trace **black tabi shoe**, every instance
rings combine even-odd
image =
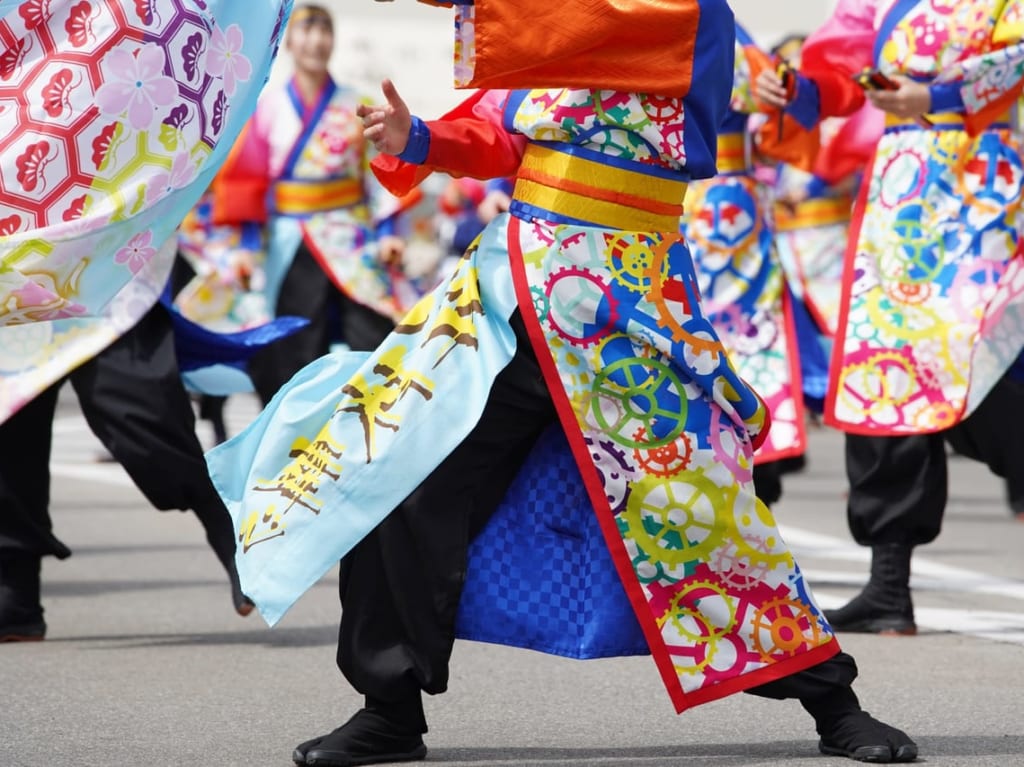
[[[304,742],[295,748],[292,755],[293,763],[310,767],[353,767],[360,765],[424,760],[427,750],[420,734],[396,729],[394,723],[382,716],[366,709],[361,709],[347,722],[327,735]]]
[[[918,754],[918,747],[904,732],[872,718],[867,712],[861,711],[836,721],[827,734],[822,734],[819,744],[819,751],[824,755],[844,756],[857,761],[875,763],[902,763],[915,761]]]
[[[809,700],[801,699],[801,705],[813,716],[819,737],[819,751],[824,755],[843,756],[857,761],[876,763],[902,763],[915,761],[918,754],[917,746],[910,737],[900,730],[874,718],[862,710],[855,694],[850,687],[836,689],[835,693]]]
[[[44,639],[46,630],[40,598],[40,577],[41,561],[38,555],[26,553],[18,550],[5,549],[0,552],[0,642],[14,642],[37,641]]]
[[[218,498],[214,503],[203,505],[194,510],[205,530],[208,543],[228,575],[233,606],[238,615],[245,617],[253,612],[255,605],[242,591],[235,561],[235,534],[229,513]]]
[[[917,633],[909,584],[912,547],[899,544],[889,544],[872,547],[871,578],[861,593],[841,608],[823,611],[826,619],[835,631],[849,633],[864,633],[911,636]]]

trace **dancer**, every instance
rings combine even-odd
[[[863,591],[844,607],[826,613],[836,630],[904,634],[917,633],[909,584],[912,550],[938,536],[947,498],[946,441],[1003,477],[1012,473],[1010,455],[1020,455],[1024,440],[1016,430],[1004,429],[1005,414],[1022,412],[1024,390],[1006,374],[1024,345],[1024,290],[1021,286],[1024,176],[1020,143],[1001,111],[1019,96],[1022,81],[1007,67],[982,89],[971,79],[1012,42],[1000,27],[1019,10],[1019,1],[985,0],[958,3],[954,14],[928,0],[881,3],[843,0],[830,21],[807,40],[796,96],[791,100],[771,71],[760,75],[758,93],[809,127],[823,116],[849,114],[864,104],[865,93],[854,80],[867,68],[879,71],[861,81],[887,89],[866,94],[873,105],[887,113],[885,130],[866,176],[854,215],[825,416],[826,422],[846,431],[846,459],[850,488],[848,519],[855,541],[872,548],[871,578]],[[916,32],[924,26],[931,30],[926,40]]]
[[[212,187],[212,201],[206,221],[197,221],[188,231],[197,241],[183,248],[201,275],[211,270],[202,259],[245,263],[249,290],[207,292],[206,310],[193,299],[191,311],[246,317],[254,310],[273,316],[299,316],[311,321],[304,330],[255,356],[248,367],[257,392],[265,404],[298,369],[342,343],[355,350],[374,350],[420,294],[401,271],[402,239],[395,235],[395,217],[400,213],[401,203],[379,187],[367,172],[367,149],[355,111],[360,98],[332,78],[327,68],[334,46],[334,21],[328,10],[317,4],[298,4],[286,31],[284,46],[294,62],[294,74],[285,84],[264,93],[241,140]]]
[[[764,405],[735,372],[700,305],[693,266],[678,226],[687,178],[713,175],[714,136],[728,102],[732,71],[733,16],[723,1],[688,5],[610,4],[584,26],[571,23],[576,7],[543,5],[546,19],[566,23],[556,52],[520,33],[520,19],[541,8],[539,1],[510,4],[483,1],[457,9],[459,82],[468,87],[503,88],[529,83],[552,89],[515,92],[499,103],[484,89],[444,121],[413,120],[390,82],[383,85],[387,103],[361,109],[367,136],[381,152],[398,156],[377,166],[383,181],[397,194],[435,169],[482,177],[517,176],[510,211],[495,218],[448,282],[416,306],[373,355],[325,357],[299,373],[246,432],[210,453],[210,466],[239,526],[243,544],[237,562],[247,590],[272,622],[343,553],[338,662],[347,679],[366,697],[366,706],[338,730],[300,745],[292,756],[299,765],[335,765],[421,759],[426,754],[421,693],[444,692],[468,544],[495,508],[543,429],[559,422],[575,457],[612,557],[671,698],[679,711],[744,689],[771,697],[797,697],[815,719],[824,752],[884,762],[913,760],[918,750],[909,737],[862,712],[851,687],[856,665],[836,644],[766,509],[752,494],[752,452],[768,428]],[[619,472],[602,471],[606,457],[623,462]]]
[[[219,560],[231,574],[234,606],[243,615],[252,609],[237,584],[232,524],[205,471],[202,451],[193,431],[193,413],[181,383],[168,314],[158,303],[174,257],[173,230],[211,179],[252,109],[272,61],[285,10],[284,2],[260,0],[241,9],[236,3],[157,0],[129,11],[116,3],[85,4],[54,0],[42,11],[36,2],[3,3],[0,32],[9,45],[0,99],[27,107],[10,111],[0,165],[5,184],[0,197],[0,479],[0,640],[42,639],[46,629],[40,597],[40,557],[71,553],[53,534],[48,508],[51,426],[59,385],[70,376],[89,424],[156,507],[194,509]]]

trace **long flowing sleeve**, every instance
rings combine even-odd
[[[828,21],[808,37],[802,49],[801,73],[817,86],[819,117],[846,116],[855,113],[866,102],[863,90],[853,81],[853,76],[872,65],[876,32],[874,23],[878,4],[872,0],[841,0]]]

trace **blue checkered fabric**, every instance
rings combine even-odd
[[[556,424],[541,437],[501,505],[470,548],[468,571],[457,620],[457,637],[521,647],[578,659],[645,654],[650,652],[611,559],[581,477],[562,430]]]

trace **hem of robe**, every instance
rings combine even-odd
[[[525,267],[520,249],[518,231],[522,221],[512,215],[507,232],[513,285],[529,340],[536,356],[563,430],[578,467],[614,565],[636,616],[664,685],[677,713],[792,674],[818,664],[839,652],[840,648],[836,638],[797,655],[692,692],[684,691],[661,634],[653,619],[653,614],[637,580],[633,567],[621,543],[621,537],[611,514],[600,514],[597,510],[608,503],[605,491],[592,462],[575,412],[565,393],[557,367],[552,357],[531,297]]]

